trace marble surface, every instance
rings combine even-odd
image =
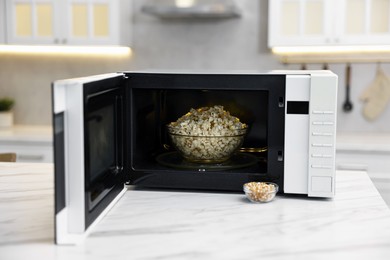
[[[243,194],[153,191],[128,190],[115,206],[95,228],[83,244],[75,246],[54,246],[53,241],[53,166],[49,164],[24,164],[0,163],[0,259],[152,259],[333,259],[390,259],[390,211],[373,185],[365,172],[337,172],[335,199],[316,199],[299,196],[277,196],[273,202],[265,204],[252,204],[245,199]]]

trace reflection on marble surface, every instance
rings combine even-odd
[[[277,196],[273,202],[264,204],[253,204],[247,201],[243,194],[129,190],[92,232],[82,245],[74,246],[56,246],[52,244],[53,234],[53,204],[52,165],[46,165],[34,168],[27,165],[13,168],[8,164],[0,164],[0,254],[1,259],[49,258],[54,259],[189,259],[364,259],[390,259],[390,211],[364,172],[337,172],[336,196],[333,200],[307,198],[303,196]]]

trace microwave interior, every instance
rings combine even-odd
[[[273,78],[250,76],[232,76],[226,80],[227,75],[220,76],[214,75],[208,82],[207,76],[198,75],[187,81],[182,79],[185,75],[171,76],[175,79],[170,81],[156,79],[141,75],[135,78],[130,77],[126,97],[128,101],[126,118],[125,137],[127,137],[125,167],[129,173],[129,183],[140,187],[237,191],[241,191],[244,183],[250,181],[273,181],[283,187],[284,108],[284,76],[268,76]],[[221,106],[232,115],[240,119],[240,121],[248,125],[248,130],[241,147],[229,160],[221,163],[198,163],[190,162],[182,157],[176,150],[168,132],[167,125],[177,120],[191,110],[204,107],[211,107],[216,106]]]

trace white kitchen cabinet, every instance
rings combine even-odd
[[[269,2],[269,47],[284,46],[308,46],[331,45],[367,45],[388,44],[390,39],[390,0],[273,0]]]
[[[270,47],[277,46],[311,45],[317,45],[324,44],[331,35],[333,22],[330,18],[332,17],[331,2],[330,0],[273,0],[269,2],[269,37],[268,39]]]
[[[346,45],[355,45],[359,44],[364,45],[389,44],[390,40],[390,0],[343,0],[336,3],[340,8],[338,23],[338,25],[335,29],[341,44]]]
[[[92,44],[101,45],[114,45],[119,43],[119,29],[120,25],[119,16],[119,2],[110,0],[70,0],[65,2],[65,10],[66,10],[62,24],[64,28],[62,28],[64,33],[62,40],[69,44],[82,45]]]
[[[60,33],[59,27],[58,14],[60,10],[59,1],[49,0],[6,0],[7,20],[7,43],[16,44],[54,44]]]
[[[119,31],[120,23],[120,4],[119,0],[68,0],[64,1],[50,0],[6,0],[7,20],[7,44],[58,44],[81,45],[120,45]]]

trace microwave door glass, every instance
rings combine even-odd
[[[89,178],[92,183],[95,180],[101,175],[108,169],[112,169],[116,165],[115,158],[115,154],[114,115],[114,109],[113,105],[110,105],[92,112],[87,116],[88,131],[89,139],[88,137],[89,149],[90,173]]]
[[[122,169],[122,157],[121,153],[122,149],[121,132],[123,121],[121,116],[123,107],[122,108],[121,99],[118,95],[117,91],[111,91],[100,94],[94,94],[87,98],[85,116],[86,158],[86,167],[88,188],[87,190],[88,194],[89,210],[92,210],[99,202],[113,187],[115,182],[112,182]]]
[[[115,171],[116,164],[115,159],[115,154],[114,115],[113,113],[114,109],[112,104],[96,111],[91,112],[87,118],[87,122],[89,151],[89,181],[91,184],[98,183],[99,179]],[[94,189],[90,190],[90,209],[96,204],[98,198],[104,196],[109,190],[104,187],[104,185],[95,185]]]

